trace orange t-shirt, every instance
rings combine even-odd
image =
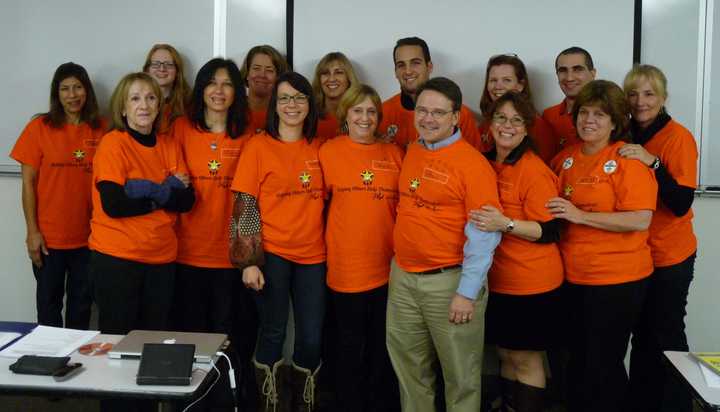
[[[92,176],[92,162],[97,147],[105,129],[105,121],[98,129],[93,129],[86,123],[75,125],[67,124],[57,130],[44,122],[44,115],[31,121],[19,137],[9,156],[22,164],[30,166],[37,172],[36,203],[37,219],[39,227],[48,248],[57,249],[73,249],[87,246],[90,232],[90,221],[92,206],[90,189]]]
[[[392,141],[404,149],[408,146],[408,144],[417,140],[418,136],[414,123],[414,110],[405,108],[402,103],[401,94],[397,94],[383,103],[383,119],[378,131],[379,134],[387,136],[388,140]],[[462,105],[459,117],[458,125],[461,130],[462,137],[474,147],[478,147],[480,139],[477,127],[475,116],[467,106]]]
[[[492,267],[489,272],[489,286],[491,291],[501,293],[515,295],[526,295],[547,292],[560,286],[563,281],[563,265],[557,243],[539,243],[528,241],[513,235],[505,234],[495,251]],[[547,222],[554,219],[545,206],[549,199],[557,196],[557,178],[536,154],[528,149],[516,163],[512,164],[491,162],[497,174],[498,190],[505,216],[517,220]]]
[[[339,124],[337,119],[333,114],[327,113],[324,118],[318,118],[316,137],[321,145],[328,140],[340,135]]]
[[[683,217],[676,217],[658,197],[657,210],[654,215],[649,229],[650,233],[649,242],[655,266],[660,267],[673,265],[682,262],[697,250],[697,240],[694,234],[692,224],[693,212],[691,208]],[[662,163],[667,170],[680,185],[696,189],[697,181],[697,161],[698,155],[696,143],[691,133],[679,123],[672,120],[643,146],[650,152],[660,157]]]
[[[540,157],[545,163],[549,163],[550,161],[557,152],[557,140],[552,129],[546,121],[541,116],[536,116],[533,126],[528,132],[531,137]],[[494,148],[494,140],[489,130],[489,123],[483,120],[478,128],[478,132],[480,136],[480,142],[477,148],[482,152],[488,152]]]
[[[323,213],[324,202],[323,195],[323,177],[318,156],[319,143],[315,139],[311,145],[303,138],[295,142],[283,142],[265,133],[260,133],[252,137],[246,144],[241,155],[236,173],[231,187],[231,191],[248,193],[257,199],[262,225],[262,236],[264,250],[300,264],[313,264],[325,261],[326,255],[323,234],[324,230]]]
[[[571,145],[578,143],[582,143],[582,140],[578,137],[571,113],[567,113],[567,109],[566,100],[563,100],[560,104],[546,108],[542,115],[543,119],[549,124],[553,131],[553,136],[557,139],[555,147],[557,152]]]
[[[466,238],[464,231],[469,211],[489,204],[500,209],[495,173],[485,157],[462,139],[438,150],[428,150],[419,142],[410,144],[401,169],[399,184],[400,197],[394,236],[395,259],[398,265],[407,272],[419,272],[463,263],[463,248]]]
[[[626,211],[655,210],[658,187],[651,169],[638,161],[624,158],[618,154],[618,149],[626,143],[621,141],[610,144],[598,153],[590,156],[582,154],[582,145],[577,145],[562,163],[559,174],[561,195],[571,201],[575,206],[584,211],[608,213]],[[585,225],[568,223],[560,242],[567,280],[572,283],[590,285],[607,285],[624,283],[638,280],[650,275],[653,270],[653,264],[648,243],[648,231],[614,232],[595,228]]]
[[[180,147],[188,168],[191,182],[195,191],[195,201],[192,211],[180,215],[176,228],[178,239],[178,251],[177,262],[188,265],[207,268],[232,268],[229,258],[228,226],[231,219],[234,199],[230,188],[244,144],[249,138],[248,134],[233,139],[224,133],[213,133],[199,130],[185,117],[175,120],[174,136]]]
[[[331,194],[325,234],[327,249],[327,284],[333,290],[346,293],[361,292],[376,288],[387,283],[393,254],[392,236],[398,199],[397,185],[403,156],[400,148],[391,143],[378,143],[367,145],[354,142],[346,135],[330,140],[321,147],[319,153],[326,189]]]
[[[266,126],[267,110],[250,110],[249,115],[249,125],[246,129],[246,131],[252,134],[256,134],[260,133],[265,130]]]
[[[164,134],[157,135],[157,144],[153,147],[147,147],[142,145],[126,132],[114,130],[104,136],[95,156],[92,191],[93,210],[89,247],[99,252],[119,258],[151,264],[162,264],[174,261],[177,254],[177,240],[174,228],[177,214],[160,208],[144,215],[119,218],[112,218],[104,212],[96,183],[103,181],[113,182],[124,186],[128,179],[145,179],[160,184],[168,176],[178,173],[188,173],[178,146],[172,137]]]

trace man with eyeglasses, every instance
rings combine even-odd
[[[395,143],[405,149],[409,143],[414,142],[417,138],[417,133],[414,126],[414,111],[418,89],[428,80],[433,68],[428,45],[423,39],[416,37],[409,37],[398,40],[393,50],[393,57],[395,69],[395,75],[402,91],[383,103],[383,120],[377,131],[388,140]],[[467,106],[462,105],[459,115],[459,126],[463,133],[463,137],[475,147],[479,147],[480,137],[475,116]]]
[[[595,79],[596,73],[591,55],[583,48],[574,46],[561,51],[555,60],[555,68],[559,86],[566,97],[562,102],[557,105],[545,109],[542,116],[552,127],[558,139],[558,149],[561,150],[576,143],[580,143],[572,118],[572,112],[575,100],[579,92],[586,84]]]
[[[462,97],[459,87],[449,79],[439,77],[427,81],[417,89],[418,96],[414,112],[414,124],[419,137],[416,144],[410,144],[399,177],[399,200],[394,237],[395,256],[391,268],[387,316],[387,344],[391,360],[400,384],[403,411],[422,412],[435,410],[435,361],[440,360],[445,386],[446,411],[479,411],[481,402],[481,381],[484,329],[484,314],[487,301],[486,279],[494,251],[500,240],[499,232],[482,232],[467,221],[469,211],[488,204],[500,209],[495,173],[484,156],[463,139],[459,125]]]

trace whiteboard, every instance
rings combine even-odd
[[[456,81],[462,88],[465,103],[477,113],[485,75],[485,66],[490,56],[503,53],[516,53],[528,67],[534,102],[538,110],[559,103],[564,96],[558,86],[554,68],[554,60],[559,51],[571,46],[582,46],[592,54],[600,78],[620,82],[632,65],[633,48],[634,2],[626,0],[539,1],[535,0],[495,1],[463,0],[438,1],[434,0],[405,0],[401,1],[367,0],[360,2],[339,2],[332,0],[304,0],[294,9],[294,60],[296,69],[310,78],[319,59],[330,51],[342,51],[350,58],[362,81],[375,87],[385,100],[400,90],[394,75],[392,50],[397,39],[417,35],[428,42],[434,66],[433,76],[446,76]]]
[[[120,1],[98,0],[3,0],[0,16],[0,56],[4,57],[0,70],[0,83],[5,96],[0,101],[0,150],[4,155],[0,157],[0,171],[11,172],[20,170],[16,162],[7,156],[24,127],[34,114],[47,111],[49,104],[49,87],[55,69],[64,62],[72,61],[85,67],[93,83],[102,113],[106,115],[109,97],[120,78],[127,73],[141,70],[147,52],[154,43],[170,43],[178,49],[185,61],[187,79],[191,83],[200,65],[213,56],[213,2],[192,0],[126,0]]]
[[[267,44],[272,46],[282,53],[286,53],[286,0],[227,0],[227,49],[226,56],[236,62],[239,68],[240,67],[249,49],[256,45]]]
[[[706,36],[704,86],[705,92],[703,103],[701,152],[700,173],[700,181],[702,185],[713,186],[714,191],[720,191],[720,64],[720,5],[712,0],[707,0],[707,31]]]

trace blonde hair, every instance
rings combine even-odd
[[[667,78],[661,70],[655,66],[646,64],[637,64],[626,75],[623,82],[623,88],[626,95],[642,80],[645,79],[649,82],[654,92],[666,99],[668,95],[667,90]]]
[[[244,83],[247,83],[247,76],[250,70],[250,66],[254,57],[258,54],[263,54],[271,58],[272,63],[275,68],[277,77],[289,71],[289,66],[286,60],[278,50],[269,45],[259,45],[251,48],[248,52],[244,60],[240,69],[240,74]]]
[[[162,117],[161,112],[162,90],[156,81],[149,74],[142,72],[126,74],[120,81],[113,92],[110,101],[110,130],[115,130],[126,131],[127,127],[123,113],[128,96],[130,87],[136,82],[143,82],[149,85],[158,98],[158,113],[153,122],[153,130],[157,130]]]
[[[318,62],[312,83],[313,93],[319,112],[320,116],[323,117],[327,114],[325,104],[325,96],[321,86],[320,78],[322,74],[326,74],[329,70],[330,64],[336,62],[343,66],[349,83],[348,89],[359,83],[358,78],[350,61],[343,53],[335,51],[327,54]]]
[[[375,89],[368,85],[355,83],[356,84],[347,90],[339,102],[336,114],[342,132],[347,134],[348,128],[346,123],[347,119],[347,114],[350,109],[364,101],[367,98],[369,98],[377,110],[377,122],[378,128],[381,123],[383,118],[382,107],[382,101]]]
[[[167,103],[170,108],[170,123],[176,118],[185,114],[186,107],[190,96],[190,88],[188,83],[185,78],[184,67],[183,61],[178,52],[174,47],[168,44],[155,44],[151,48],[146,57],[143,67],[143,72],[148,73],[151,63],[152,55],[159,50],[165,50],[169,52],[172,58],[176,68],[176,75]],[[159,97],[162,99],[162,93]]]

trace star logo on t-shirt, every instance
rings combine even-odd
[[[419,188],[420,184],[420,179],[416,178],[412,178],[410,182],[410,186],[409,188],[410,192],[414,192]]]
[[[213,159],[214,160],[209,161],[208,164],[209,171],[211,175],[216,175],[221,167],[222,165],[221,163]]]
[[[363,183],[364,185],[368,185],[372,184],[374,178],[374,174],[372,171],[368,170],[363,170],[360,175]]]
[[[571,196],[574,190],[572,186],[568,184],[564,187],[563,192],[564,197],[569,199]]]
[[[76,149],[78,150],[73,151],[73,157],[75,161],[79,162],[83,160],[84,160],[85,156],[86,155],[84,151],[80,149]]]
[[[302,184],[303,188],[308,188],[310,185],[312,179],[312,175],[305,171],[304,171],[300,174],[299,179]]]

